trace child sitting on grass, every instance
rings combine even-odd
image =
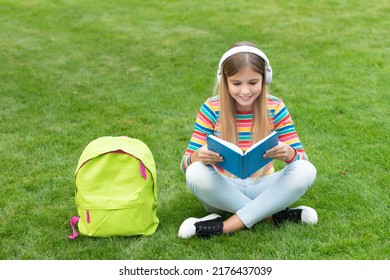
[[[294,124],[286,107],[282,100],[269,94],[267,88],[272,78],[272,70],[268,59],[264,53],[251,43],[243,42],[231,47],[221,58],[217,74],[217,95],[206,100],[200,108],[190,142],[182,159],[181,167],[186,177],[187,186],[202,203],[210,215],[202,218],[187,218],[180,227],[178,234],[182,239],[197,236],[208,237],[225,233],[233,233],[244,228],[249,228],[263,219],[271,220],[277,224],[287,220],[297,221],[310,224],[316,224],[318,220],[317,213],[313,208],[306,206],[287,208],[301,197],[315,181],[316,169],[309,161],[295,129]],[[267,136],[273,129],[279,133],[279,144],[265,153],[264,157],[283,161],[287,165],[276,173],[271,162],[247,179],[239,179],[215,164],[224,160],[221,156],[207,148],[206,139],[209,133],[237,145],[244,151],[253,144]],[[220,214],[232,213],[225,221]]]

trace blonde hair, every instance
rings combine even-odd
[[[249,53],[237,53],[225,60],[221,67],[221,76],[220,85],[216,84],[215,93],[219,95],[220,99],[219,130],[219,137],[234,144],[238,144],[238,135],[236,119],[237,110],[236,105],[236,101],[231,96],[228,88],[227,77],[234,75],[242,69],[248,67],[252,70],[262,75],[262,89],[258,98],[254,101],[251,134],[251,143],[254,144],[268,135],[271,130],[268,114],[267,98],[268,90],[266,83],[266,79],[265,62],[262,58],[255,54]],[[234,45],[231,48],[239,46],[251,46],[256,47],[252,43],[246,42],[242,42]],[[268,171],[267,166],[257,172],[255,176],[261,176]]]
[[[227,77],[234,75],[242,69],[248,67],[263,76],[261,95],[254,101],[251,135],[251,139],[252,143],[255,143],[268,135],[271,129],[268,117],[268,112],[267,99],[268,89],[266,84],[265,69],[265,61],[260,57],[254,54],[248,53],[237,53],[226,60],[222,65],[222,75],[220,85],[216,87],[216,92],[220,97],[220,104],[221,106],[219,119],[220,131],[219,137],[235,144],[238,142],[238,137],[236,121],[236,115],[237,111],[236,106],[236,102],[230,94],[227,81]],[[255,46],[248,42],[234,44],[231,48],[242,45]]]

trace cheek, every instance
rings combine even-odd
[[[229,92],[231,95],[235,95],[239,94],[240,90],[239,87],[229,85],[228,88]]]
[[[260,85],[261,86],[257,86],[253,88],[253,92],[260,95],[260,94],[262,90],[262,86]]]

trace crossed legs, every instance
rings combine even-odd
[[[258,222],[289,206],[299,199],[315,181],[316,175],[316,169],[310,162],[301,160],[292,163],[288,165],[280,171],[274,173],[260,178],[249,178],[244,180],[237,178],[229,178],[221,175],[212,166],[197,162],[190,165],[186,172],[186,176],[187,186],[204,205],[207,211],[215,213],[228,212],[233,214],[230,218],[224,221],[223,228],[223,232],[234,232],[245,227],[249,228]]]

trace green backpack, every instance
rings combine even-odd
[[[98,237],[118,236],[151,235],[156,231],[159,221],[156,214],[157,200],[157,192],[156,169],[153,156],[146,144],[137,139],[126,137],[116,137],[106,136],[94,140],[87,145],[81,155],[74,175],[76,203],[79,216],[71,217],[70,222],[73,234],[67,238],[74,239],[78,234],[74,226],[78,222],[78,229],[82,235]]]

